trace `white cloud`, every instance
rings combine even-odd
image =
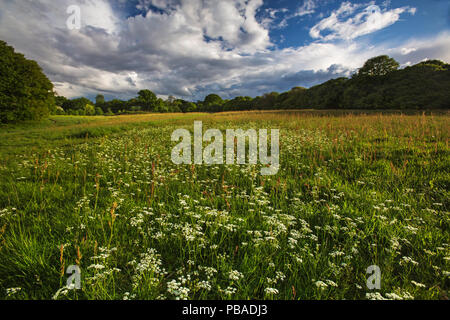
[[[391,9],[382,9],[378,6],[371,3],[370,5],[354,4],[347,2],[343,2],[338,10],[332,12],[330,16],[322,20],[310,29],[310,36],[315,39],[320,39],[326,41],[339,39],[350,40],[363,36],[385,28],[393,24],[399,20],[402,13],[408,12],[410,13],[415,12],[414,8],[406,7]],[[325,31],[330,33],[326,35],[321,35]],[[357,14],[353,15],[356,11],[360,11]]]
[[[450,60],[450,31],[445,31],[433,37],[429,37],[420,39],[412,39],[405,42],[402,46],[390,49],[389,53],[401,63],[411,62],[416,63],[423,61],[426,59],[436,59],[445,61],[449,64]]]
[[[86,0],[80,4],[82,25],[94,27],[103,29],[109,33],[113,33],[118,31],[119,19],[115,15],[111,7],[109,2],[104,0]]]
[[[51,0],[34,0],[12,1],[0,0],[2,9],[0,21],[0,38],[39,63],[53,82],[58,93],[70,97],[101,93],[122,98],[131,98],[141,89],[148,88],[162,96],[174,95],[190,99],[203,98],[207,93],[216,92],[225,97],[236,95],[255,95],[274,90],[281,91],[298,85],[308,86],[320,83],[334,77],[347,76],[372,56],[389,53],[403,63],[415,63],[425,58],[438,58],[450,61],[449,33],[445,33],[432,39],[404,41],[405,43],[370,46],[363,42],[319,41],[295,48],[273,49],[267,24],[256,19],[256,14],[263,4],[262,0],[207,1],[195,0],[142,0],[139,4],[141,10],[147,10],[152,6],[164,10],[159,12],[149,11],[145,14],[126,19],[113,9],[107,0],[78,0],[85,14],[81,30],[69,31],[66,27],[66,7],[73,4],[76,0],[60,0],[57,7]],[[359,34],[373,30],[366,25],[374,13],[369,12],[367,6],[355,5],[347,2],[334,12],[338,23],[328,20],[331,34],[337,39],[348,38],[350,33]],[[377,28],[398,19],[400,9],[382,10],[378,13],[384,17]],[[325,29],[318,29],[317,39],[327,39],[322,33]],[[269,19],[278,13],[269,11]]]
[[[401,51],[402,55],[407,55],[412,52],[417,51],[417,49],[415,48],[402,48]]]
[[[302,16],[309,15],[315,13],[315,10],[317,6],[316,1],[318,0],[305,0],[303,4],[297,11],[295,15],[298,16]]]

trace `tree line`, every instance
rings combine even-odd
[[[86,98],[68,99],[53,93],[53,86],[36,62],[25,59],[23,55],[18,53],[4,42],[0,40],[0,122],[10,122],[29,119],[40,119],[50,114],[69,115],[108,115],[142,113],[216,112],[258,110],[311,109],[448,109],[450,102],[450,64],[437,60],[429,60],[401,69],[399,63],[389,56],[383,55],[370,59],[355,73],[349,78],[341,77],[310,88],[296,87],[284,93],[272,92],[257,97],[241,96],[230,99],[222,99],[218,94],[210,94],[202,101],[188,101],[171,96],[165,100],[157,97],[151,90],[141,90],[136,97],[126,101],[117,99],[106,101],[104,95],[98,94],[94,102]]]

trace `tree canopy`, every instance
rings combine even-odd
[[[391,72],[397,70],[400,66],[398,62],[392,58],[386,55],[383,55],[369,59],[359,71],[357,76],[384,76]]]
[[[53,85],[43,72],[39,65],[34,61],[26,59],[23,54],[18,53],[4,41],[0,41],[0,122],[14,122],[22,120],[33,120],[40,119],[56,111],[53,89]]]

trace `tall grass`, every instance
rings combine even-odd
[[[256,112],[174,115],[145,115],[110,117],[54,117],[43,123],[0,127],[0,299],[210,299],[446,299],[449,285],[449,190],[448,113],[426,115],[335,113],[308,112]],[[181,127],[192,130],[194,120],[203,120],[205,128],[281,129],[281,169],[276,176],[260,177],[258,166],[175,166],[170,159],[172,131]],[[382,274],[381,290],[372,291],[366,287],[366,268],[372,265],[380,266]],[[82,290],[66,289],[67,269],[71,265],[79,265],[82,271]]]

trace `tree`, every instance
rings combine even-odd
[[[233,111],[246,110],[250,110],[252,105],[252,98],[247,96],[248,97],[245,97],[239,96],[235,98],[226,102],[223,106],[223,111]]]
[[[90,104],[86,104],[85,109],[84,107],[85,115],[90,116],[92,116],[96,114],[96,111],[94,106]]]
[[[221,111],[221,107],[224,103],[223,99],[218,95],[216,94],[209,94],[205,99],[203,103],[203,110],[209,112],[216,112]]]
[[[104,114],[103,110],[99,107],[96,107],[95,110],[95,115],[104,115]]]
[[[144,110],[151,111],[155,108],[157,101],[157,97],[152,91],[148,90],[142,90],[138,92],[138,99],[137,97],[138,102],[143,108]]]
[[[222,99],[219,95],[215,94],[210,94],[205,98],[204,103],[205,105],[209,106],[217,104],[222,104],[223,100]]]
[[[98,107],[104,104],[105,102],[105,97],[103,95],[99,94],[96,97],[96,106]]]
[[[58,106],[62,107],[68,100],[66,97],[62,96],[56,96],[55,98],[55,102],[56,106]]]
[[[70,110],[68,109],[75,110],[79,110],[83,109],[84,110],[86,105],[89,104],[91,105],[93,103],[88,99],[83,97],[81,98],[74,99],[70,100],[67,100],[63,103],[62,108],[63,106],[64,110]]]
[[[59,106],[56,106],[54,114],[57,115],[64,115],[66,114],[63,108]]]
[[[278,92],[270,92],[272,93],[267,93],[265,94],[259,99],[258,104],[258,108],[267,109],[271,109],[275,107],[279,94]]]
[[[357,76],[364,76],[368,77],[379,76],[384,76],[394,71],[398,70],[399,66],[400,66],[398,62],[394,59],[386,55],[383,55],[369,59],[359,71]]]
[[[13,47],[9,46],[4,41],[0,41],[0,122],[12,122],[24,120],[32,120],[44,118],[55,111],[55,103],[54,98],[53,85],[43,72],[39,65],[34,61],[26,59],[23,54],[16,53]]]

